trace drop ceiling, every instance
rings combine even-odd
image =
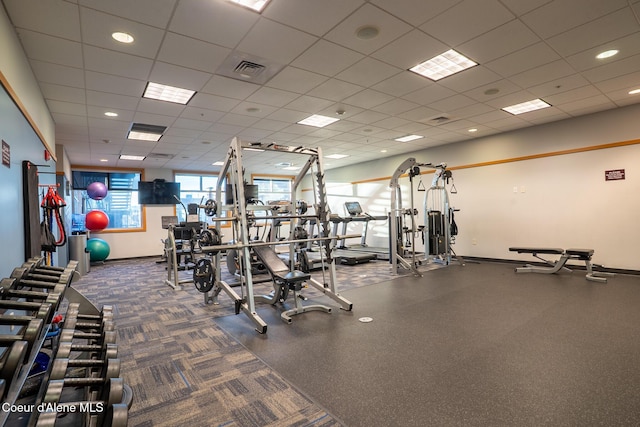
[[[223,160],[232,138],[322,148],[325,154],[348,154],[346,158],[325,160],[328,169],[616,108],[640,102],[640,95],[628,95],[630,90],[640,88],[640,0],[272,0],[260,14],[224,0],[5,0],[1,1],[16,30],[55,123],[57,144],[63,144],[72,164],[105,167],[164,168],[185,171],[218,171],[212,163]],[[453,48],[480,65],[436,82],[407,71],[412,66]],[[251,172],[293,174],[278,168],[301,160],[278,153],[246,153],[245,165]],[[141,98],[148,81],[197,91],[187,105]],[[158,142],[125,139],[133,122],[168,128]],[[514,116],[501,108],[537,98],[545,100],[551,107]],[[296,123],[314,113],[341,119],[321,129]],[[129,32],[136,40],[131,44],[117,43],[110,35],[116,31]],[[147,156],[143,162],[118,160],[120,153]],[[599,52],[616,48],[620,53],[603,61],[595,58]],[[414,133],[424,137],[404,144],[394,139]],[[117,113],[117,117],[105,117],[106,112]]]

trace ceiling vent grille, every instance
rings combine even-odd
[[[455,118],[450,115],[442,113],[428,118],[422,121],[431,125],[436,126],[450,123],[455,121],[459,118]]]
[[[256,77],[264,71],[266,67],[260,64],[254,62],[243,60],[237,66],[233,71],[239,74],[252,77]]]
[[[263,85],[279,72],[283,67],[282,65],[259,57],[241,52],[234,51],[230,54],[227,57],[216,71],[216,74],[242,81]]]

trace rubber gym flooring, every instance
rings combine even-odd
[[[456,265],[425,272],[423,278],[408,276],[392,277],[385,261],[338,269],[339,292],[354,304],[353,312],[341,311],[328,298],[308,292],[309,304],[317,300],[336,307],[333,313],[311,312],[295,316],[291,325],[279,319],[281,307],[259,304],[257,311],[269,325],[267,335],[258,335],[245,315],[234,316],[230,299],[220,296],[220,306],[204,305],[202,296],[190,285],[178,292],[162,284],[167,272],[151,259],[108,261],[73,285],[98,305],[114,303],[124,377],[135,393],[128,426],[594,426],[640,426],[640,309],[640,276],[618,275],[605,284],[588,282],[581,271],[559,275],[514,274],[513,265],[494,263]],[[372,322],[358,321],[369,316]]]

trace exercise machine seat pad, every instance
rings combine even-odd
[[[572,248],[566,250],[566,254],[572,256],[576,256],[580,258],[578,259],[585,260],[590,260],[594,253],[594,249],[580,249]]]
[[[274,277],[288,283],[293,283],[305,281],[310,279],[311,275],[298,270],[290,271],[289,267],[277,254],[270,246],[254,246],[253,250],[255,254]]]
[[[508,249],[513,252],[521,253],[538,254],[555,254],[562,255],[565,251],[561,248],[544,248],[522,247],[512,247]]]

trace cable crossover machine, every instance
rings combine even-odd
[[[256,300],[272,304],[283,303],[291,290],[296,306],[281,313],[281,317],[286,323],[291,323],[291,316],[310,311],[331,312],[332,307],[321,304],[302,304],[299,292],[305,283],[339,304],[341,309],[351,312],[353,304],[336,292],[336,260],[332,254],[337,240],[350,236],[332,236],[321,148],[306,148],[258,142],[244,142],[237,138],[233,138],[219,173],[216,190],[216,200],[208,202],[212,221],[230,223],[233,243],[202,246],[200,250],[211,255],[211,259],[201,258],[194,269],[193,278],[196,288],[204,294],[205,304],[219,304],[218,296],[222,290],[234,301],[236,315],[243,312],[253,323],[259,333],[266,333],[267,325],[256,311]],[[308,157],[292,184],[291,201],[295,200],[296,191],[307,172],[312,176],[314,200],[314,215],[297,210],[294,202],[285,210],[281,204],[277,207],[247,203],[242,153],[246,149],[296,154]],[[280,221],[284,219],[290,221],[290,234],[287,240],[277,240],[274,232],[268,241],[256,241],[250,239],[249,229],[256,210],[265,210],[267,214],[259,218],[266,220]],[[295,268],[295,249],[309,241],[318,242],[325,266],[322,270],[323,284],[306,273]],[[251,261],[252,255],[257,256],[271,275],[275,291],[269,295],[255,296],[253,287],[254,283]],[[237,250],[238,273],[240,280],[238,293],[232,286],[221,279],[221,251]],[[319,227],[319,235],[309,239],[301,239],[295,234],[299,221],[314,219]],[[289,264],[281,260],[274,249],[276,245],[287,245],[289,249]],[[225,181],[227,185],[225,201],[232,204],[222,204],[222,185]],[[279,209],[281,213],[272,214]]]
[[[464,260],[455,254],[452,247],[458,231],[453,214],[458,210],[450,207],[449,192],[445,186],[452,180],[450,193],[457,193],[453,180],[452,172],[448,170],[446,163],[434,164],[417,162],[415,158],[408,158],[395,170],[390,182],[391,194],[391,206],[390,237],[392,273],[398,275],[401,268],[412,271],[416,276],[423,276],[417,268],[424,263],[437,263],[443,265],[450,265],[453,256],[464,266]],[[436,169],[430,187],[426,189],[420,179],[416,191],[425,192],[423,207],[424,226],[419,224],[419,210],[415,207],[414,196],[414,178],[421,175],[421,166]],[[401,186],[398,180],[405,174],[409,177],[410,187],[409,208],[403,205]],[[424,254],[419,253],[416,249],[416,240],[419,236],[424,246]]]

